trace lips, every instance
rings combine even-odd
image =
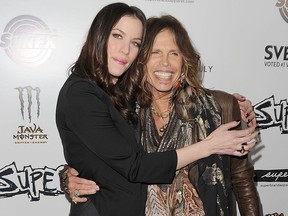
[[[128,61],[124,59],[118,58],[113,58],[113,60],[117,63],[121,65],[124,65],[128,63]]]

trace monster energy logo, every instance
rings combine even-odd
[[[32,109],[32,92],[35,91],[36,95],[37,114],[37,118],[39,118],[40,114],[40,97],[39,99],[40,92],[40,88],[38,87],[32,88],[31,86],[28,86],[24,87],[18,87],[14,89],[18,90],[20,103],[20,109],[23,120],[25,120],[24,111],[25,104],[24,99],[25,96],[24,95],[26,92],[27,100],[27,110],[29,122],[31,123],[32,117],[31,111]]]
[[[25,120],[25,117],[28,116],[29,122],[30,124],[32,120],[33,107],[35,111],[38,119],[40,115],[40,88],[38,87],[32,88],[31,86],[27,86],[25,87],[20,87],[14,88],[18,91],[20,103],[20,108],[22,119]],[[48,137],[48,136],[40,126],[34,123],[31,125],[22,125],[18,126],[17,134],[13,135],[13,139],[14,139],[16,144],[38,144],[47,143]],[[35,102],[36,106],[32,106]]]

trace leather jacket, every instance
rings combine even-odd
[[[260,203],[259,198],[255,184],[253,179],[254,175],[254,167],[250,162],[247,155],[242,157],[235,157],[231,156],[230,164],[231,166],[231,175],[232,189],[238,205],[239,210],[241,215],[246,216],[260,216]],[[234,120],[240,120],[241,116],[238,103],[234,96],[222,91],[214,90],[213,89],[212,93],[215,98],[220,105],[222,109],[222,114],[223,124]],[[234,210],[234,215],[236,215],[236,207]],[[231,107],[232,103],[233,105],[232,110]]]

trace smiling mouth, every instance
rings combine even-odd
[[[172,77],[172,73],[170,72],[155,72],[155,74],[154,72],[155,76],[161,79],[170,79]]]

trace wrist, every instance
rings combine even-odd
[[[202,153],[202,158],[208,157],[213,154],[214,154],[212,146],[210,143],[210,140],[209,139],[205,139],[200,142],[199,143],[200,151],[198,151]]]
[[[63,169],[59,172],[60,183],[60,187],[64,193],[69,194],[69,192],[68,188],[66,184],[67,176],[69,166],[66,164],[65,164]]]

